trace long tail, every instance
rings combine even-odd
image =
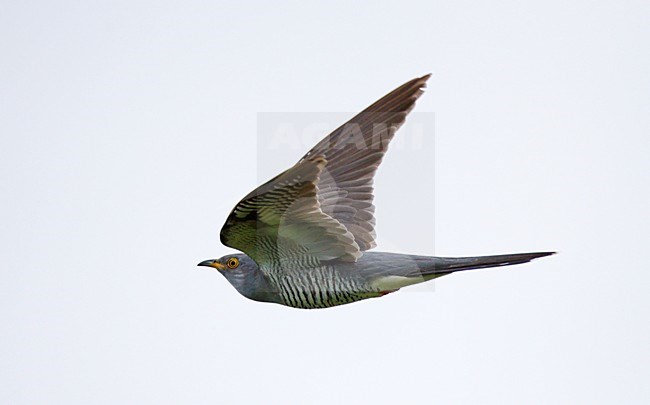
[[[473,257],[452,258],[436,257],[424,266],[419,266],[419,272],[409,274],[409,276],[443,275],[458,271],[504,266],[526,263],[534,259],[555,254],[557,252],[537,252],[533,253],[525,253],[485,256]]]
[[[392,292],[406,286],[427,281],[459,271],[505,266],[526,263],[534,259],[551,255],[556,252],[546,252],[524,253],[486,256],[454,258],[410,255],[380,252],[366,252],[358,263],[350,264],[351,271],[372,280],[371,285],[383,292]]]

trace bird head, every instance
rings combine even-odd
[[[256,268],[258,268],[254,261],[244,254],[230,254],[217,259],[211,259],[203,261],[197,265],[202,266],[215,268],[220,272],[225,275],[226,272],[242,273],[252,269],[251,264]]]
[[[256,262],[248,256],[244,254],[230,254],[217,259],[213,259],[202,261],[198,266],[212,267],[218,270],[238,292],[248,298],[259,301],[276,301],[276,289],[271,287],[266,278],[260,270]]]

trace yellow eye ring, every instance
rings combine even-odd
[[[228,259],[227,263],[227,267],[231,269],[234,269],[238,267],[239,265],[239,260],[235,257],[231,257],[233,258]]]

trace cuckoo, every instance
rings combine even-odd
[[[543,252],[452,258],[368,251],[376,246],[375,220],[373,200],[373,177],[385,154],[392,138],[423,92],[430,74],[407,82],[380,99],[331,133],[316,145],[293,166],[252,191],[235,206],[221,229],[221,243],[245,253],[230,254],[218,259],[202,261],[199,265],[217,269],[240,294],[252,300],[308,309],[330,307],[386,295],[407,286],[427,281],[459,271],[520,264],[555,253]],[[413,214],[432,215],[425,207],[419,207]]]

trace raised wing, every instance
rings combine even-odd
[[[220,237],[223,244],[245,252],[259,263],[272,263],[293,262],[317,264],[321,261],[337,259],[354,262],[361,254],[352,234],[336,220],[322,211],[317,197],[319,175],[327,162],[322,156],[315,156],[308,159],[303,159],[293,167],[256,189],[239,202],[229,216],[221,231]]]
[[[259,263],[280,263],[288,261],[317,264],[329,260],[357,261],[364,251],[375,246],[373,191],[373,177],[395,132],[401,125],[421,94],[430,74],[402,85],[363,111],[322,140],[294,166],[253,191],[238,203],[229,216],[221,231],[220,237],[223,244],[245,252]]]
[[[376,247],[375,221],[373,199],[373,177],[395,132],[404,122],[407,115],[413,108],[417,99],[422,93],[430,74],[412,80],[402,85],[367,108],[327,136],[306,154],[302,159],[308,159],[312,156],[323,156],[328,162],[320,177],[317,196],[322,211],[342,224],[353,236],[361,252]]]

